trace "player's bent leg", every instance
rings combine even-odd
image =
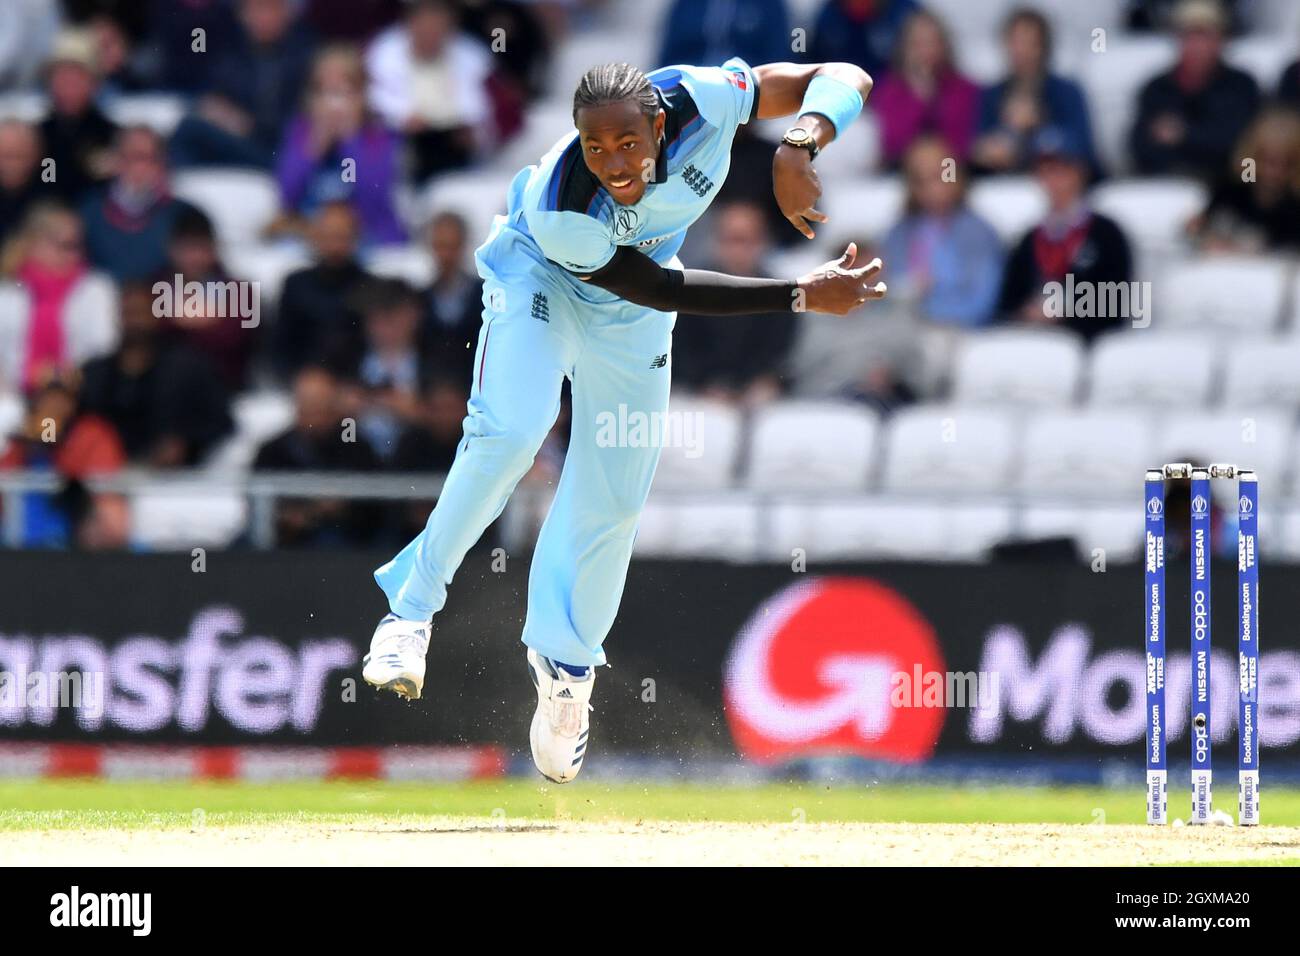
[[[530,573],[528,611],[523,637],[539,698],[529,735],[535,764],[544,775],[559,783],[572,779],[580,769],[589,743],[589,714],[595,667],[606,662],[602,646],[618,610],[639,520],[662,448],[655,429],[621,429],[619,422],[663,420],[668,405],[672,315],[624,306],[618,313],[619,322],[593,322],[586,330],[586,344],[573,377],[573,414],[569,448],[557,492],[538,539]],[[576,710],[568,706],[571,700],[581,705]]]
[[[362,675],[369,683],[418,697],[423,685],[423,651],[418,676],[409,659],[419,649],[413,636],[423,627],[427,646],[429,622],[445,602],[447,586],[467,553],[504,508],[517,483],[528,470],[558,413],[561,384],[576,352],[568,330],[559,323],[538,321],[529,310],[535,290],[514,284],[493,296],[500,285],[488,280],[484,300],[504,307],[487,309],[479,340],[464,437],[424,531],[375,573],[375,579],[388,598],[391,613],[376,630]],[[561,310],[552,309],[553,320]]]

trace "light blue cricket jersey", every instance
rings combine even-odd
[[[634,246],[661,264],[668,264],[681,248],[687,228],[706,211],[728,171],[735,128],[757,115],[758,84],[748,63],[733,57],[721,67],[671,66],[648,74],[666,113],[664,140],[653,179],[638,203],[632,206],[618,205],[584,164],[576,129],[560,139],[538,165],[525,167],[510,184],[506,215],[497,217],[487,240],[476,250],[476,261],[485,279],[490,273],[503,278],[523,271],[541,278],[559,290],[595,304],[616,301],[617,297],[578,278],[606,266],[619,246]]]

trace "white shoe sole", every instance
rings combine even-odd
[[[368,653],[363,659],[363,679],[369,684],[380,690],[390,691],[407,700],[416,700],[421,697],[422,689],[413,678],[403,675],[386,679],[382,678],[375,678],[366,672],[365,667],[371,661]]]

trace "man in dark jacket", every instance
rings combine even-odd
[[[1209,179],[1218,176],[1240,134],[1252,118],[1261,100],[1257,84],[1251,76],[1226,64],[1222,56],[1226,27],[1225,15],[1217,4],[1203,0],[1185,0],[1174,13],[1180,41],[1179,59],[1172,69],[1153,78],[1140,93],[1137,118],[1131,136],[1131,147],[1136,168],[1144,174],[1185,174]]]
[[[1046,218],[1022,238],[1007,261],[1000,296],[1000,311],[1009,319],[1040,325],[1056,325],[1069,328],[1088,340],[1131,319],[1140,305],[1131,294],[1132,259],[1129,244],[1117,223],[1091,209],[1085,197],[1091,166],[1085,148],[1062,129],[1048,128],[1035,141],[1035,174],[1047,197],[1049,209]],[[1124,311],[1110,308],[1117,300],[1124,302]],[[1119,294],[1119,284],[1125,284],[1121,300],[1111,297]]]

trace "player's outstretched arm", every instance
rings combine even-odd
[[[882,298],[886,291],[885,283],[873,281],[882,266],[878,258],[861,267],[855,267],[856,245],[851,243],[843,256],[796,280],[749,278],[708,271],[667,269],[632,247],[621,246],[607,265],[584,279],[628,301],[657,310],[713,315],[746,314],[785,311],[809,311],[843,315],[869,300]]]
[[[811,222],[825,222],[829,218],[815,207],[822,193],[812,159],[836,138],[837,134],[856,118],[872,87],[872,78],[857,66],[846,63],[802,64],[771,63],[754,68],[759,91],[758,118],[769,119],[798,114],[798,119],[786,134],[773,159],[773,188],[779,206],[794,227],[809,238],[815,237]]]

